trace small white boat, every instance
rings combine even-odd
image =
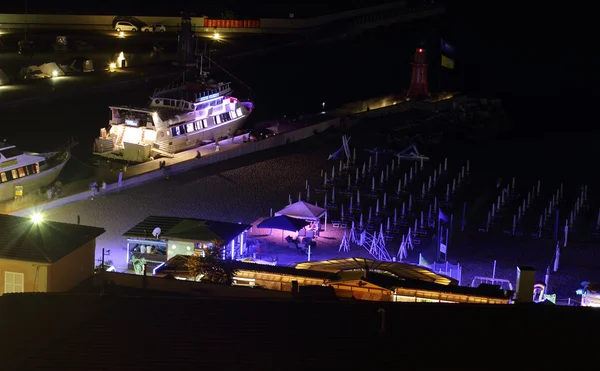
[[[0,142],[0,201],[4,201],[14,199],[21,191],[25,194],[39,191],[43,187],[49,185],[55,181],[67,162],[70,158],[70,146],[61,151],[41,154],[21,151],[15,146],[4,142]]]

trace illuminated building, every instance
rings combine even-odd
[[[422,267],[405,263],[385,262],[355,258],[301,263],[294,268],[265,265],[235,261],[223,263],[237,271],[234,281],[234,285],[257,287],[280,291],[291,291],[294,280],[301,286],[332,286],[338,298],[377,301],[413,302],[462,303],[495,304],[508,304],[514,292],[488,287],[474,288],[458,286],[458,281]],[[168,275],[181,279],[190,279],[185,263],[185,259],[175,258],[153,271],[156,276],[163,277]]]

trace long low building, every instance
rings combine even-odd
[[[294,267],[273,266],[240,261],[224,262],[229,268],[236,270],[234,285],[257,287],[272,290],[292,292],[295,286],[328,286],[334,289],[338,298],[377,301],[456,303],[497,304],[509,304],[514,293],[493,287],[474,288],[459,286],[456,280],[434,272],[423,267],[406,263],[384,262],[359,258],[343,259],[301,263]],[[190,277],[186,264],[187,256],[180,255],[173,258],[154,270],[154,275],[160,277],[172,277],[182,280],[194,280]]]

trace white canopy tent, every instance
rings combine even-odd
[[[327,209],[323,208],[317,206],[304,201],[300,201],[295,203],[294,203],[275,213],[275,216],[284,215],[294,218],[315,221],[317,221],[324,217],[325,218],[324,229],[325,232],[327,228]]]

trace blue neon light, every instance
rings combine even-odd
[[[200,101],[203,101],[219,97],[219,93],[216,93],[203,97],[200,98]]]
[[[164,262],[154,268],[152,272],[153,277],[155,274],[156,276],[156,272],[158,269],[166,264],[166,262]]]

